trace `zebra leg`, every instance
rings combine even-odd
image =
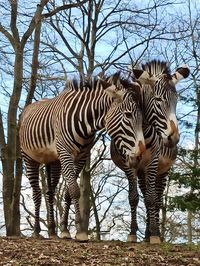
[[[156,182],[156,193],[157,197],[156,204],[156,221],[158,228],[160,228],[160,218],[159,213],[160,215],[160,211],[163,206],[163,193],[165,189],[166,185],[168,172],[166,172],[161,175],[158,176]],[[161,239],[162,242],[164,238],[163,236],[161,237],[160,231],[160,229],[159,230],[159,235],[161,238]]]
[[[147,242],[151,242],[151,243],[155,241],[156,243],[158,242],[159,244],[160,240],[157,238],[160,237],[160,233],[159,226],[160,226],[159,222],[159,218],[160,206],[158,202],[158,193],[157,196],[155,206],[155,220],[157,231],[157,236],[153,236],[150,229],[150,211],[145,199],[144,198],[144,202],[146,207],[146,223],[145,236],[144,241]],[[145,195],[146,191],[144,187],[145,186],[140,185],[141,190],[143,195]],[[150,240],[153,239],[152,241]]]
[[[146,242],[150,242],[150,235],[151,237],[150,228],[150,220],[149,211],[147,207],[146,208],[146,223],[145,236],[144,241]],[[146,204],[145,205],[146,207]]]
[[[156,187],[156,182],[155,171],[148,171],[148,174],[146,184],[145,203],[147,210],[147,224],[148,224],[147,228],[149,230],[150,234],[150,243],[153,244],[160,244],[159,227],[156,221],[156,190],[155,185]],[[157,169],[158,168],[153,168],[151,164],[152,170]],[[148,232],[146,229],[146,235]]]
[[[48,220],[48,231],[49,237],[57,237],[56,228],[54,217],[54,207],[53,209],[54,202],[55,190],[59,180],[61,172],[61,167],[59,161],[57,164],[47,165],[46,164],[47,177],[47,181],[48,189],[47,193],[48,211],[48,215],[49,213]]]
[[[63,215],[61,221],[61,235],[60,237],[64,239],[71,239],[71,236],[68,229],[68,219],[69,211],[71,203],[71,200],[68,186],[67,185],[65,192],[65,206]]]
[[[27,170],[27,176],[29,180],[32,189],[33,195],[33,200],[35,208],[35,216],[34,231],[32,235],[32,237],[40,238],[44,238],[40,235],[41,228],[40,225],[40,220],[39,222],[40,217],[39,216],[40,212],[41,200],[41,190],[39,184],[39,168],[40,164],[28,158],[24,158]]]
[[[81,219],[79,202],[80,194],[80,189],[76,179],[77,179],[78,175],[84,164],[87,158],[87,155],[86,158],[78,162],[77,166],[74,163],[71,156],[70,157],[69,153],[66,159],[66,154],[67,153],[63,154],[64,153],[60,154],[60,159],[62,168],[63,176],[67,176],[68,186],[66,189],[65,196],[65,207],[63,217],[61,223],[61,237],[68,238],[68,236],[70,237],[69,231],[67,230],[69,209],[71,202],[74,204],[75,210],[75,223],[77,228],[76,239],[79,241],[87,241],[88,237],[87,233],[83,232],[81,224]]]
[[[157,197],[156,192],[156,181],[157,167],[158,161],[156,156],[146,168],[144,172],[138,173],[139,179],[139,186],[141,190],[144,197],[144,201],[146,208],[146,213],[147,217],[146,220],[145,241],[149,242],[152,244],[160,244],[159,225],[157,224],[156,211],[156,201]]]
[[[135,173],[132,171],[126,173],[129,183],[129,202],[131,210],[131,230],[127,240],[129,242],[137,242],[137,232],[138,228],[137,221],[137,207],[139,200],[139,196],[137,188],[137,179]]]
[[[147,174],[143,173],[139,173],[138,179],[139,187],[141,191],[144,198],[144,202],[146,209],[146,223],[145,236],[144,241],[146,242],[150,242],[150,238],[149,223],[149,215],[147,205],[145,200],[146,190],[146,180],[145,175]]]
[[[61,238],[67,239],[71,239],[71,237],[70,233],[68,229],[68,219],[69,211],[71,203],[71,199],[68,186],[67,188],[66,186],[65,197],[65,207],[61,223]],[[76,235],[76,239],[80,241],[86,241],[88,240],[88,236],[86,231],[85,233],[82,229],[81,219],[79,224],[76,224],[77,231]]]

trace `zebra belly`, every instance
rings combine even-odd
[[[34,160],[42,164],[42,163],[46,164],[54,162],[58,160],[58,154],[56,149],[55,144],[49,145],[51,146],[36,149],[28,150],[24,150],[23,148],[23,152],[33,159]]]

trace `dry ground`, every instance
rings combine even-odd
[[[37,240],[30,238],[8,238],[4,237],[0,239],[0,265],[8,266],[31,265],[82,265],[80,266],[94,265],[107,266],[111,265],[132,266],[161,266],[182,265],[187,266],[200,265],[200,245],[195,246],[193,245],[175,245],[163,244],[158,246],[156,245],[151,245],[143,243],[133,244],[116,241],[104,241],[96,242],[90,241],[87,243],[79,243],[72,240],[71,241],[63,240],[51,240],[47,239],[41,240]]]

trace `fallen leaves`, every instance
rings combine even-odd
[[[42,239],[38,240],[30,238],[0,238],[0,265],[6,266],[39,265],[54,266],[61,265],[100,266],[111,266],[109,265],[118,266],[116,265],[125,266],[174,266],[172,265],[195,266],[200,265],[200,252],[198,248],[191,248],[191,246],[183,245],[173,245],[167,246],[151,245],[142,243],[136,244],[126,243],[118,241],[101,241],[97,242],[91,241],[87,243],[79,243],[75,241]]]

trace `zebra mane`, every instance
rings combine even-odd
[[[132,79],[130,82],[130,79],[127,79],[123,77],[121,77],[121,72],[119,71],[105,78],[106,81],[115,85],[121,87],[121,85],[126,89],[133,86],[133,84]]]
[[[148,72],[150,76],[158,76],[162,74],[171,75],[171,71],[168,65],[165,61],[156,60],[152,60],[152,61],[145,63],[147,64],[142,64],[142,69]]]
[[[81,79],[83,80],[74,79],[76,78],[67,81],[65,85],[65,86],[64,90],[68,89],[77,90],[75,91],[80,90],[82,90],[80,91],[87,89],[85,88],[94,89],[98,86],[96,86],[99,79],[97,78],[99,77],[91,77],[89,78],[85,77],[83,78]]]
[[[99,75],[92,77],[83,77],[81,81],[77,79],[68,80],[65,85],[65,87],[64,89],[82,90],[89,89],[94,90],[99,87],[97,84],[99,81]],[[132,86],[133,82],[128,79],[126,79],[119,76],[121,76],[121,72],[119,71],[109,76],[107,76],[101,75],[101,78],[111,84],[113,84],[118,87],[121,87],[121,85],[126,89]]]

